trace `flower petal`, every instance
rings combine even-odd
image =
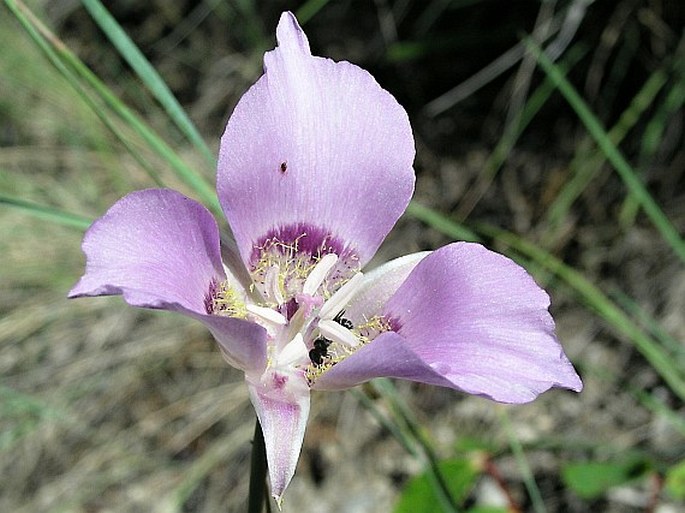
[[[85,235],[82,248],[86,256],[86,273],[70,292],[69,297],[112,295],[122,294],[127,302],[133,306],[174,310],[178,307],[201,314],[206,314],[205,299],[213,280],[223,281],[225,276],[221,261],[218,227],[212,215],[205,207],[175,191],[163,189],[152,189],[131,193],[114,204],[104,216],[94,222]]]
[[[331,369],[315,383],[315,388],[339,388],[359,383],[378,376],[398,377],[433,384],[447,386],[502,402],[515,403],[527,402],[551,387],[564,387],[579,391],[583,385],[555,337],[553,321],[548,311],[549,297],[522,268],[510,260],[477,244],[455,243],[440,249],[421,260],[382,310],[396,327],[397,333],[385,333]]]
[[[345,389],[379,377],[388,377],[405,379],[445,387],[453,387],[452,383],[435,371],[410,348],[406,340],[395,332],[387,332],[379,336],[371,342],[358,350],[350,356],[333,366],[315,381],[312,388],[318,390],[336,390]]]
[[[348,388],[377,377],[393,377],[450,387],[451,383],[435,372],[412,351],[402,337],[392,331],[381,335],[346,359],[336,364],[314,382],[313,388],[319,390],[336,390]],[[407,278],[412,271],[430,252],[419,252],[397,258],[381,265],[363,276],[363,282],[356,295],[346,306],[344,316],[355,324],[359,324],[376,315],[381,315],[383,307]]]
[[[266,367],[266,356],[267,334],[264,328],[253,322],[235,318],[212,315],[199,315],[181,311],[202,322],[210,331],[217,342],[226,361],[234,367],[247,372],[260,372]]]
[[[86,273],[68,294],[70,298],[87,296],[120,295],[132,306],[175,311],[194,317],[206,325],[217,340],[228,362],[244,370],[263,368],[265,363],[265,331],[256,324],[241,320],[207,315],[206,302],[211,282],[220,282],[227,278],[221,262],[218,227],[211,213],[200,204],[175,191],[163,189],[152,189],[132,193],[115,203],[104,216],[94,222],[85,235],[82,246],[86,259]]]
[[[414,177],[412,166],[414,155],[413,137],[406,113],[393,97],[379,86],[369,73],[347,62],[336,62],[311,55],[308,41],[292,13],[283,13],[277,29],[278,47],[265,55],[265,74],[244,95],[233,112],[221,141],[218,169],[217,187],[222,206],[235,236],[244,262],[249,265],[254,245],[267,233],[292,226],[310,226],[340,238],[358,254],[361,266],[367,262],[406,207],[413,191]]]
[[[310,394],[305,382],[291,386],[292,381],[300,377],[294,376],[284,376],[274,373],[269,376],[269,382],[253,383],[248,379],[248,386],[250,397],[257,414],[264,436],[272,495],[280,505],[284,491],[293,477],[301,451],[310,405]]]
[[[548,311],[549,297],[524,269],[505,257],[476,244],[462,242],[449,245],[434,252],[421,262],[389,301],[384,310],[387,316],[395,320],[399,326],[397,332],[406,339],[413,350],[424,361],[458,388],[469,393],[486,396],[501,402],[516,403],[527,402],[551,387],[563,387],[578,391],[583,387],[580,379],[564,353],[554,334],[554,322]]]

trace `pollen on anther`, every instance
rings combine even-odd
[[[240,318],[243,319],[247,317],[247,311],[246,304],[235,290],[226,282],[216,283],[218,282],[212,282],[205,300],[205,307],[208,314]]]
[[[327,299],[350,278],[359,263],[356,254],[341,241],[325,230],[305,223],[296,223],[271,230],[254,243],[250,267],[250,271],[254,282],[266,300],[283,305],[300,293],[305,292],[311,295],[318,295]],[[267,276],[271,272],[275,276]]]

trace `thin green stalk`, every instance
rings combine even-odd
[[[529,39],[525,39],[526,45],[535,55],[539,65],[554,82],[584,124],[586,128],[618,173],[630,192],[635,198],[660,233],[683,262],[685,262],[685,242],[642,184],[635,172],[609,137],[606,131],[584,101],[554,63],[552,63],[536,44]]]
[[[405,214],[420,220],[444,234],[457,240],[470,241],[475,242],[481,239],[476,233],[463,225],[455,223],[450,219],[432,209],[412,200],[408,206]]]
[[[59,224],[82,231],[84,231],[91,225],[92,220],[82,216],[66,212],[55,208],[49,207],[6,195],[0,193],[0,204],[3,204],[18,208],[38,218]]]
[[[387,429],[409,454],[415,457],[419,457],[420,455],[415,443],[411,438],[410,435],[394,422],[389,419],[383,414],[370,396],[366,393],[355,388],[349,391],[360,403],[378,422],[383,428]]]
[[[266,495],[267,494],[266,481],[267,464],[265,444],[262,429],[258,418],[255,422],[254,436],[251,456],[250,479],[248,502],[248,513],[262,513]]]
[[[663,135],[669,125],[668,120],[682,110],[685,100],[685,80],[681,77],[674,81],[663,102],[656,110],[653,116],[644,129],[638,162],[638,170],[643,170],[648,168],[650,160],[657,150],[663,139]],[[631,195],[625,199],[620,211],[619,218],[620,225],[631,226],[640,206]]]
[[[606,388],[608,394],[612,394],[611,387],[621,386],[622,391],[627,391],[645,408],[649,410],[656,416],[660,416],[675,430],[685,437],[685,419],[677,409],[679,406],[670,407],[653,392],[646,391],[641,388],[630,383],[623,383],[620,377],[615,374],[606,367],[599,364],[595,365],[587,362],[583,366],[583,374],[586,376],[591,376],[602,383],[602,389]],[[601,447],[591,443],[586,445],[580,444],[573,444],[576,446],[561,446],[562,449],[579,450],[596,450]],[[621,449],[603,443],[608,451],[612,453],[617,454]]]
[[[498,409],[500,421],[506,432],[512,452],[516,460],[521,474],[535,513],[547,513],[547,511],[538,486],[527,460],[522,446],[512,427],[507,413],[504,407]]]
[[[233,3],[242,17],[242,25],[243,35],[249,47],[258,48],[264,48],[268,39],[264,33],[262,19],[258,10],[255,0],[233,0]]]
[[[372,384],[378,393],[382,395],[390,405],[396,421],[400,423],[408,430],[412,438],[421,449],[427,461],[428,476],[438,497],[443,511],[447,513],[458,513],[458,507],[438,466],[438,458],[431,444],[422,431],[418,422],[413,416],[409,407],[401,398],[392,382],[385,378],[380,378],[373,381]]]
[[[389,406],[392,419],[382,413],[367,394],[352,389],[352,392],[360,401],[363,406],[396,438],[409,454],[418,458],[424,457],[426,462],[428,478],[444,512],[449,513],[459,513],[447,485],[438,467],[438,462],[437,458],[418,428],[411,425],[411,415],[407,416],[401,413],[409,408],[401,404],[393,384],[388,380],[380,378],[370,382],[375,392],[385,399],[385,403]]]
[[[530,96],[524,107],[514,117],[511,122],[507,124],[499,141],[483,166],[483,170],[474,187],[467,191],[461,200],[456,217],[460,219],[465,219],[481,199],[494,178],[506,160],[518,139],[550,97],[556,88],[551,80],[547,78]],[[567,73],[585,55],[587,50],[584,45],[577,45],[570,49],[560,65],[563,73]]]
[[[547,223],[546,238],[550,238],[557,230],[562,220],[566,218],[571,206],[601,169],[606,159],[605,152],[599,151],[589,157],[582,151],[578,152],[569,166],[574,172],[574,176],[568,181],[546,213]],[[657,69],[645,82],[615,125],[606,134],[613,145],[618,145],[641,118],[642,114],[651,106],[654,99],[667,82],[668,76],[664,69]],[[628,198],[636,198],[633,194]]]
[[[631,392],[636,396],[643,406],[650,410],[657,415],[661,415],[674,429],[678,431],[681,437],[685,437],[685,419],[680,412],[674,410],[667,405],[655,395],[642,390],[630,387]]]
[[[130,142],[119,127],[109,118],[98,104],[90,95],[78,77],[63,61],[60,57],[58,51],[63,46],[59,40],[51,41],[51,34],[47,30],[23,4],[18,4],[25,12],[18,8],[14,11],[13,2],[5,1],[29,35],[84,102],[98,117],[103,123],[119,140],[134,158],[148,174],[155,184],[162,186],[161,181],[157,172],[145,159]],[[44,30],[47,34],[42,32]]]
[[[99,0],[81,0],[83,4],[98,25],[162,106],[174,123],[203,156],[211,168],[217,163],[215,157],[198,131],[167,85],[139,49],[128,36],[117,21],[107,10]]]
[[[620,290],[611,289],[610,293],[618,305],[626,311],[629,316],[646,329],[671,355],[673,359],[685,369],[685,346],[682,341],[677,340],[673,337],[648,313],[639,306],[638,303]]]
[[[329,0],[307,0],[296,10],[296,15],[300,23],[303,25],[305,24],[312,18],[324,7],[328,4]]]

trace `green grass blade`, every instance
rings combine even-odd
[[[383,396],[390,407],[395,424],[404,426],[425,457],[429,478],[443,511],[447,513],[458,513],[458,507],[440,470],[438,458],[432,445],[416,420],[410,408],[403,399],[392,382],[386,378],[378,378],[370,382],[376,392]]]
[[[20,0],[5,0],[6,4],[34,41],[69,82],[83,97],[83,84],[89,86],[101,101],[145,142],[151,150],[167,162],[176,175],[194,190],[206,205],[218,212],[220,208],[215,192],[205,179],[187,165],[169,145],[113,94],[109,88],[103,83],[46,27],[36,17]],[[103,119],[103,113],[95,108],[95,113]]]
[[[631,298],[621,291],[617,290],[610,290],[611,295],[619,306],[623,308],[626,312],[650,333],[666,349],[671,353],[673,358],[685,369],[685,345],[668,334],[664,328],[650,315],[644,310]]]
[[[250,47],[265,48],[268,42],[271,38],[265,35],[263,26],[263,22],[254,0],[234,0],[233,3],[242,17],[242,21],[244,33],[247,42]]]
[[[296,15],[300,23],[303,25],[305,24],[312,18],[324,7],[328,4],[329,0],[308,0],[301,5],[296,11]]]
[[[516,460],[518,468],[531,501],[535,513],[547,513],[546,507],[543,500],[541,493],[527,459],[521,442],[516,435],[510,421],[505,407],[498,408],[500,423],[503,427],[509,441],[509,445]]]
[[[670,119],[682,109],[685,102],[685,82],[681,76],[680,80],[676,80],[667,94],[664,100],[645,127],[640,151],[640,155],[638,159],[639,165],[639,169],[645,169],[649,166],[649,161],[656,152],[662,140]],[[621,225],[626,226],[632,225],[639,206],[633,197],[629,195],[624,202],[621,208],[619,218]]]
[[[99,104],[91,96],[82,83],[69,67],[61,60],[58,54],[48,41],[52,41],[53,45],[58,48],[63,46],[58,40],[51,38],[49,32],[45,38],[40,29],[48,30],[20,3],[15,7],[15,2],[5,1],[18,20],[36,44],[86,104],[98,117],[109,130],[114,134],[157,185],[162,185],[157,172],[131,143],[122,131],[105,112]],[[23,13],[19,8],[27,10]]]
[[[632,168],[612,141],[599,121],[573,87],[566,79],[556,65],[550,61],[535,43],[527,38],[526,45],[534,54],[540,66],[553,81],[584,124],[586,128],[618,173],[628,188],[630,193],[639,203],[662,236],[681,260],[685,263],[685,243],[677,231],[644,187]]]
[[[82,231],[84,231],[91,225],[92,220],[85,217],[70,213],[61,210],[27,201],[2,194],[0,194],[0,204],[6,205],[20,209],[33,216],[42,219]]]
[[[668,406],[666,403],[655,394],[649,393],[643,390],[637,389],[630,387],[631,391],[641,403],[644,406],[656,414],[662,417],[683,437],[685,437],[685,419],[681,412]]]
[[[364,386],[364,392],[354,390],[350,391],[370,413],[393,435],[409,454],[424,461],[429,481],[440,503],[441,509],[448,513],[457,513],[458,509],[450,490],[449,483],[447,483],[439,467],[439,461],[430,441],[413,415],[411,410],[398,392],[394,384],[389,379],[378,378]],[[372,399],[371,395],[378,395],[382,397],[387,408],[380,409]],[[369,390],[374,391],[369,394]]]
[[[547,233],[553,233],[566,217],[572,205],[602,168],[605,161],[605,154],[600,151],[589,157],[583,152],[578,153],[569,167],[576,173],[566,184],[548,210],[546,215],[548,224]],[[668,77],[664,69],[659,69],[654,72],[644,84],[640,91],[636,94],[628,108],[624,111],[620,118],[606,135],[614,146],[619,144],[640,119],[642,115],[650,106],[667,81]],[[628,196],[634,199],[635,195]]]
[[[394,437],[407,453],[414,457],[420,457],[420,452],[415,442],[407,431],[407,429],[400,426],[395,422],[388,418],[388,416],[376,403],[366,388],[368,385],[361,387],[355,387],[348,392],[372,415],[374,419]]]
[[[446,235],[454,239],[474,242],[482,240],[476,233],[462,225],[454,222],[445,216],[428,207],[420,204],[415,201],[411,201],[406,211],[406,215],[416,218]]]
[[[483,166],[483,170],[473,187],[466,191],[460,202],[456,217],[460,219],[465,219],[484,195],[495,177],[514,147],[518,139],[550,97],[556,88],[551,79],[547,78],[530,96],[524,107],[506,127],[499,141]],[[583,45],[576,45],[569,50],[560,64],[563,73],[567,73],[586,54],[587,50]]]
[[[211,168],[217,164],[215,157],[198,131],[167,85],[139,49],[128,36],[117,21],[107,10],[99,0],[81,0],[83,4],[98,25],[162,106],[174,123],[203,156]]]

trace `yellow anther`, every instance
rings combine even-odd
[[[213,314],[232,317],[243,319],[247,318],[247,313],[246,305],[240,296],[227,282],[220,283],[212,299]]]

